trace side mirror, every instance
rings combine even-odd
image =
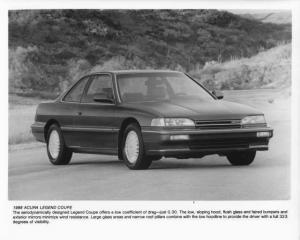
[[[212,93],[217,99],[223,99],[224,96],[222,92],[217,90],[213,90]]]
[[[97,93],[93,95],[93,99],[95,102],[108,103],[114,103],[114,100],[108,97],[106,94],[102,93]]]

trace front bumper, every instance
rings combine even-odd
[[[211,154],[225,154],[228,152],[250,150],[268,150],[269,139],[273,136],[273,129],[268,127],[258,128],[223,129],[206,130],[194,129],[162,129],[151,127],[143,127],[142,132],[146,153],[148,155],[154,155],[170,157],[177,157],[200,156]],[[259,134],[263,136],[258,137],[258,133],[262,133],[262,132],[266,134]]]

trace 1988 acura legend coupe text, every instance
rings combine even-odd
[[[56,165],[69,164],[73,153],[96,153],[117,155],[131,169],[147,169],[153,161],[166,157],[187,158],[193,157],[198,158],[211,154],[216,154],[226,157],[232,165],[248,165],[252,163],[258,150],[268,150],[268,143],[273,134],[273,130],[267,126],[263,113],[248,106],[222,100],[222,94],[216,91],[210,92],[200,84],[184,73],[173,71],[113,71],[89,74],[78,81],[55,101],[39,104],[36,112],[35,121],[31,128],[33,134],[38,141],[46,142],[48,156],[51,162]]]

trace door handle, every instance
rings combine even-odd
[[[81,116],[82,114],[82,112],[78,112],[78,115]]]

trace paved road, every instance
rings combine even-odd
[[[233,167],[229,165],[225,157],[214,155],[198,159],[181,160],[177,159],[164,159],[153,163],[150,170],[132,171],[114,157],[101,155],[95,155],[75,154],[69,166],[54,166],[49,163],[44,148],[38,148],[9,151],[9,200],[20,200],[258,200],[285,199],[289,198],[290,155],[289,151],[290,137],[289,121],[271,123],[275,129],[275,135],[270,144],[270,152],[258,152],[257,156],[253,165],[245,167]]]

